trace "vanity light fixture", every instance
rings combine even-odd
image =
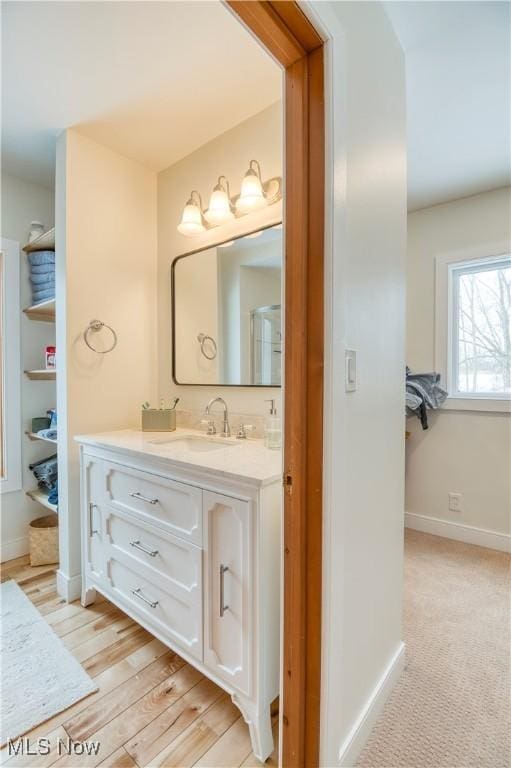
[[[180,223],[177,228],[180,233],[184,235],[193,235],[198,234],[206,230],[204,220],[201,196],[198,191],[193,190],[185,206]]]
[[[215,226],[219,225],[234,218],[234,214],[230,198],[229,189],[229,183],[226,177],[222,175],[218,179],[217,185],[215,186],[211,195],[208,208],[204,215],[205,219],[210,225]]]
[[[235,217],[240,217],[278,202],[282,197],[282,177],[275,177],[263,182],[261,172],[260,165],[257,160],[251,160],[247,171],[241,183],[241,193],[237,196],[231,197],[227,178],[221,174],[211,195],[208,209],[204,211],[200,195],[196,190],[193,191],[183,211],[181,221],[177,228],[180,233],[189,236],[199,234],[207,229],[216,227],[231,220]]]
[[[243,214],[268,206],[268,201],[264,193],[261,175],[260,164],[255,160],[251,160],[247,171],[242,181],[241,188],[241,192],[236,202],[236,211]]]

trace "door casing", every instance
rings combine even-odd
[[[285,71],[285,291],[284,483],[283,652],[281,718],[281,765],[287,768],[312,768],[319,765],[321,660],[322,552],[323,428],[324,331],[325,114],[324,85],[324,42],[296,2],[289,0],[227,0],[227,4],[246,27],[282,66]]]

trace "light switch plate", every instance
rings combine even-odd
[[[356,391],[357,386],[357,354],[355,350],[346,350],[345,355],[345,388],[346,392]]]

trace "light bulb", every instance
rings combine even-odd
[[[268,203],[264,195],[260,174],[251,166],[258,165],[255,161],[251,161],[250,166],[242,181],[240,196],[236,202],[236,210],[240,213],[245,213],[265,207]]]
[[[203,222],[201,209],[191,196],[184,208],[181,221],[177,228],[180,233],[184,235],[194,235],[202,232],[206,229]]]
[[[219,184],[214,189],[211,195],[209,203],[209,207],[204,216],[209,224],[215,226],[234,218],[228,194]]]

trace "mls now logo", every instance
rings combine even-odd
[[[8,746],[8,752],[9,756],[18,756],[22,755],[41,756],[49,755],[52,750],[52,745],[50,739],[46,738],[40,738],[34,741],[27,738],[20,738],[14,741],[9,739]],[[98,755],[100,748],[100,741],[86,741],[82,742],[78,741],[72,741],[69,737],[66,739],[59,738],[56,743],[56,748],[58,755]]]

